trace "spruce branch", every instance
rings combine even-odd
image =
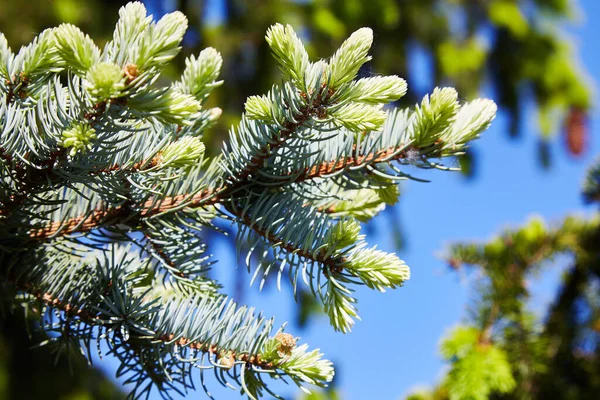
[[[284,26],[280,24],[276,24],[268,29],[266,39],[271,48],[276,59],[280,64],[281,71],[297,84],[301,88],[307,90],[306,83],[305,73],[309,66],[309,57],[302,43],[290,25]]]
[[[244,210],[233,207],[228,207],[227,210],[240,221],[243,225],[247,226],[254,232],[272,244],[277,246],[281,249],[310,261],[320,263],[329,269],[324,271],[326,273],[341,272],[343,259],[337,259],[330,254],[324,249],[316,251],[317,252],[304,249],[296,245],[272,232],[270,232],[271,228],[265,227],[261,227],[262,224],[257,224],[255,219],[250,216],[245,214]]]
[[[74,327],[73,332],[83,332],[79,325],[83,324],[99,328],[111,348],[118,344],[129,354],[125,357],[140,359],[158,348],[164,358],[162,367],[153,369],[144,376],[138,376],[137,380],[152,380],[156,385],[172,380],[165,368],[173,362],[183,367],[206,364],[200,368],[213,368],[227,371],[233,368],[233,376],[263,374],[277,377],[280,371],[286,373],[300,386],[304,383],[323,385],[332,378],[331,363],[322,359],[318,352],[308,352],[306,346],[298,346],[281,329],[271,337],[272,322],[244,307],[238,308],[233,302],[221,296],[210,297],[200,294],[190,297],[173,292],[149,292],[146,288],[147,275],[136,269],[134,260],[126,253],[109,258],[104,255],[92,262],[78,260],[64,252],[37,252],[37,256],[48,257],[55,262],[47,268],[32,267],[15,275],[15,266],[25,258],[31,260],[30,255],[20,254],[4,257],[5,273],[4,280],[52,309],[60,311],[66,316],[59,323]],[[58,272],[73,262],[69,276],[60,276]],[[85,282],[68,280],[76,276],[86,276]],[[136,364],[123,367],[135,374]],[[147,362],[154,365],[155,357],[149,357]],[[168,353],[177,357],[168,360]],[[307,363],[306,357],[312,357],[312,362]],[[95,292],[83,295],[88,289]],[[246,391],[250,397],[254,393]]]
[[[269,273],[288,274],[295,295],[302,280],[322,303],[334,329],[348,333],[358,317],[354,292],[357,284],[382,291],[401,287],[410,276],[409,268],[397,256],[366,245],[357,220],[367,221],[399,197],[396,181],[412,178],[403,167],[448,169],[436,160],[457,155],[489,125],[497,110],[492,101],[480,100],[461,105],[453,88],[436,89],[413,109],[401,110],[384,108],[407,93],[406,81],[396,76],[355,79],[361,67],[371,59],[372,30],[364,27],[351,35],[330,59],[313,62],[291,26],[275,25],[267,31],[267,41],[285,79],[266,94],[248,98],[240,124],[232,129],[219,157],[205,158],[203,136],[221,115],[220,108],[203,109],[208,95],[220,85],[221,56],[212,48],[188,58],[181,78],[169,85],[158,81],[160,73],[177,54],[188,22],[181,13],[171,13],[154,23],[141,3],[134,2],[122,7],[112,40],[101,50],[78,28],[66,24],[43,32],[34,42],[14,55],[0,35],[0,239],[0,274],[31,304],[41,303],[54,310],[42,324],[43,329],[58,332],[54,340],[62,346],[88,345],[92,339],[104,340],[123,366],[119,371],[133,387],[132,396],[148,393],[154,386],[167,397],[170,390],[184,392],[193,386],[189,373],[194,366],[213,371],[224,386],[233,379],[248,397],[275,396],[261,376],[291,379],[295,384],[325,386],[333,376],[332,364],[281,330],[272,335],[272,321],[230,302],[207,273],[213,262],[202,234],[219,217],[237,224],[237,246],[263,286]],[[124,249],[114,244],[129,243]]]
[[[463,144],[487,127],[494,115],[495,105],[490,102],[478,101],[475,105],[483,110],[476,112],[471,111],[471,103],[464,106],[470,118],[457,119],[456,123],[449,126],[448,132],[449,140],[437,139],[442,141],[446,150],[438,146],[432,148],[429,144],[420,148],[413,145],[413,141],[409,135],[395,147],[389,147],[377,152],[365,154],[360,154],[356,145],[353,146],[350,155],[340,160],[323,162],[311,167],[306,167],[294,172],[288,172],[288,176],[294,177],[293,183],[301,183],[308,180],[330,176],[334,176],[344,171],[361,169],[383,163],[399,161],[411,164],[421,160],[423,156],[430,154],[434,157],[441,155],[445,150],[453,154],[461,149]],[[256,159],[245,168],[244,173],[238,176],[238,180],[231,184],[196,194],[190,197],[183,195],[173,198],[164,198],[159,209],[145,211],[142,215],[147,216],[173,209],[177,209],[184,205],[191,208],[213,205],[225,201],[245,186],[250,185],[251,181],[247,179],[251,174],[267,157],[265,146],[262,157]],[[469,128],[459,129],[456,124],[465,124],[465,120],[472,124]],[[391,114],[390,119],[407,118],[401,114]],[[150,163],[142,162],[137,165],[151,165],[157,162],[154,158]],[[151,204],[150,200],[143,208],[145,209]],[[117,169],[119,166],[113,166],[108,170]],[[73,226],[74,221],[67,225]],[[90,224],[90,230],[95,226]],[[393,127],[394,122],[388,124]],[[292,131],[285,131],[286,135]],[[271,150],[275,146],[270,146]],[[133,170],[138,169],[134,166]]]
[[[279,349],[275,355],[269,348],[272,344],[264,344],[267,349],[262,352],[252,353],[231,349],[207,342],[192,340],[184,336],[176,335],[172,333],[163,333],[157,332],[152,337],[138,339],[128,338],[130,348],[135,351],[138,359],[140,350],[149,343],[178,347],[182,349],[189,349],[195,359],[200,354],[206,354],[214,358],[213,366],[226,370],[232,368],[236,363],[240,363],[247,368],[252,366],[256,370],[272,371],[278,369],[286,370],[296,368],[296,364],[301,364],[295,359],[286,357],[295,354],[296,358],[302,358],[306,352],[306,345],[300,346],[300,351],[296,351],[295,339],[293,345],[285,344],[284,340],[288,340],[289,334],[278,333],[271,340],[275,344],[274,348]],[[28,285],[17,285],[17,289],[29,294],[51,309],[61,311],[68,319],[76,319],[78,323],[94,326],[102,326],[106,323],[101,320],[101,314],[63,302],[60,298],[54,296],[50,293],[37,290]],[[326,363],[324,376],[318,373],[311,376],[301,369],[297,371],[300,376],[295,379],[300,387],[302,381],[321,386],[321,379],[332,379]],[[168,377],[149,376],[157,384],[166,381]],[[183,350],[177,351],[184,354]],[[316,356],[313,352],[312,357]]]

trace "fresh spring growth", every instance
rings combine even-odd
[[[181,94],[174,90],[172,90],[165,95],[160,97],[155,106],[157,111],[155,115],[166,123],[179,124],[185,125],[201,110],[201,104],[192,95]]]
[[[92,143],[97,137],[94,129],[88,124],[78,124],[64,131],[61,136],[60,145],[65,148],[69,149],[70,147],[69,155],[73,157],[79,152],[84,152],[92,148]]]
[[[0,76],[6,79],[7,77],[7,68],[6,63],[11,54],[10,48],[4,34],[0,33]]]
[[[205,150],[205,146],[199,138],[186,136],[181,139],[166,146],[161,153],[159,165],[163,167],[181,168],[193,166],[201,163]]]
[[[477,99],[462,106],[456,115],[454,123],[450,126],[449,131],[445,137],[445,147],[450,148],[462,148],[466,144],[477,137],[483,131],[487,129],[494,118],[496,114],[497,108],[496,104],[492,100],[486,99]]]
[[[343,95],[348,100],[372,104],[386,104],[397,100],[405,95],[407,91],[407,84],[405,80],[397,76],[379,76],[375,77],[364,78],[351,82],[348,88],[348,92]]]
[[[408,266],[393,253],[388,253],[372,248],[363,248],[355,251],[343,267],[357,277],[368,287],[383,291],[387,288],[395,288],[403,285],[410,277],[410,270]]]
[[[458,99],[458,94],[454,88],[435,88],[431,95],[426,95],[423,99],[419,108],[418,105],[412,119],[412,125],[414,145],[418,147],[426,147],[435,143],[445,131],[455,120],[455,116],[459,108]]]
[[[383,202],[388,205],[392,205],[396,204],[400,195],[399,187],[391,182],[384,182],[380,187],[375,189],[376,193]]]
[[[399,191],[395,185],[379,189],[364,188],[353,190],[348,193],[345,190],[338,193],[339,199],[328,199],[322,206],[323,209],[327,209],[330,215],[340,218],[349,216],[361,222],[366,222],[385,209],[387,203],[381,195],[382,191],[396,195],[393,199],[394,204],[397,200]]]
[[[372,59],[368,53],[373,41],[373,31],[369,28],[361,28],[355,32],[344,42],[340,48],[331,58],[329,63],[330,69],[330,87],[337,88],[344,84],[353,80],[356,76],[361,66]]]
[[[346,287],[334,277],[330,277],[327,284],[327,290],[324,305],[324,312],[329,316],[330,323],[335,330],[344,333],[350,332],[356,320],[360,320],[357,309],[354,305],[357,301],[352,295],[352,291]]]
[[[250,97],[246,100],[245,107],[246,115],[252,119],[267,121],[273,121],[272,113],[273,107],[273,103],[269,97],[263,95],[259,96],[255,95]]]
[[[186,66],[182,76],[181,81],[175,85],[182,93],[191,95],[202,102],[206,99],[212,90],[221,85],[224,81],[218,81],[219,74],[223,61],[221,55],[213,48],[207,48],[202,51],[197,58],[192,56],[186,60]]]
[[[287,78],[292,80],[298,87],[304,89],[306,88],[305,79],[305,74],[310,64],[308,55],[302,43],[290,25],[275,24],[267,30],[266,39],[272,51],[275,58],[278,62],[282,72]]]
[[[80,76],[85,76],[86,72],[100,59],[100,50],[89,36],[84,34],[80,29],[73,25],[69,24],[62,24],[56,29],[55,36],[57,50],[61,58],[64,59],[66,66]]]
[[[29,86],[39,87],[41,82],[46,82],[48,77],[48,72],[58,73],[64,69],[65,63],[60,57],[57,49],[55,45],[55,34],[56,28],[50,28],[45,30],[36,37],[31,44],[22,48],[17,54],[14,59],[22,61],[22,69],[20,75],[27,77],[29,81]]]
[[[471,327],[457,327],[442,342],[440,348],[442,354],[451,364],[451,368],[448,374],[446,385],[448,387],[450,400],[472,399],[477,400],[487,400],[492,393],[507,393],[513,390],[516,384],[507,355],[502,349],[491,343],[482,342],[479,330]]]
[[[279,366],[291,379],[298,384],[302,382],[317,386],[324,387],[328,385],[324,382],[331,382],[334,375],[334,370],[332,362],[323,358],[323,354],[317,349],[313,350],[309,352],[307,343],[294,348],[289,356],[287,356]],[[304,392],[310,394],[309,390],[302,386],[299,386]]]
[[[340,250],[355,244],[360,237],[360,223],[356,220],[352,218],[347,218],[339,221],[332,229],[328,231],[324,242],[331,244],[329,245],[336,249]]]
[[[86,75],[84,82],[84,86],[93,98],[98,101],[119,97],[125,88],[126,78],[122,68],[115,64],[107,62],[100,62],[90,67]]]
[[[290,109],[283,109],[278,105],[282,102],[287,102],[286,97],[290,96],[292,87],[288,86],[282,89],[275,85],[266,95],[259,95],[249,96],[245,104],[245,116],[249,119],[261,121],[264,123],[275,124],[280,124],[285,123],[286,119],[290,117],[290,113],[296,113],[300,110]]]
[[[161,88],[147,91],[130,97],[127,104],[133,111],[141,116],[151,116],[165,124],[174,124],[186,126],[193,124],[196,117],[201,109],[201,105],[199,101],[191,95],[182,93],[175,88]]]
[[[138,42],[150,25],[152,21],[152,16],[148,16],[146,9],[141,2],[135,1],[127,4],[119,10],[119,19],[116,25],[113,36],[113,40],[108,43],[105,49],[107,54],[112,61],[119,65],[124,65],[128,63],[135,63],[135,58],[136,54],[132,54],[132,50],[140,51]]]
[[[372,131],[380,129],[386,121],[387,114],[380,107],[361,104],[362,103],[347,103],[336,109],[333,109],[329,114],[337,123],[351,131],[356,133]]]
[[[187,29],[188,23],[187,18],[179,11],[167,14],[156,23],[150,23],[144,30],[137,41],[134,53],[136,56],[133,62],[142,71],[163,67],[176,56],[180,49],[180,44]]]

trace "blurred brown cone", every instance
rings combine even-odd
[[[564,129],[567,149],[574,156],[579,157],[586,151],[589,144],[588,141],[587,115],[584,109],[577,107],[572,107],[565,122],[565,131]]]

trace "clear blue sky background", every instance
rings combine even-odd
[[[590,122],[591,145],[584,157],[576,161],[567,155],[560,137],[552,143],[553,165],[551,171],[542,170],[536,158],[537,124],[534,112],[527,113],[524,136],[517,140],[508,140],[506,116],[501,112],[492,127],[474,146],[479,156],[476,180],[467,182],[457,173],[419,171],[419,176],[430,179],[432,183],[409,182],[403,185],[399,214],[408,245],[399,253],[412,268],[412,277],[405,287],[384,294],[362,289],[357,294],[362,322],[358,322],[352,333],[345,335],[333,331],[325,319],[314,320],[306,330],[300,331],[292,323],[287,330],[296,333],[312,346],[320,348],[337,366],[338,376],[336,383],[345,399],[399,399],[415,386],[433,384],[441,375],[444,365],[437,352],[438,342],[445,332],[466,317],[465,309],[469,298],[468,280],[450,272],[439,256],[448,243],[460,240],[486,240],[504,228],[521,224],[533,215],[543,216],[547,221],[557,223],[567,214],[593,212],[582,204],[580,194],[581,184],[587,168],[600,152],[600,142],[596,139],[600,129],[599,101],[597,95]],[[581,0],[582,20],[578,26],[567,27],[577,46],[584,66],[596,81],[600,81],[600,25],[593,20],[600,13],[600,0]],[[294,305],[290,288],[266,290],[259,294],[257,286],[248,289],[244,302],[275,316],[278,323],[294,320]],[[535,308],[541,310],[552,298],[552,291],[558,281],[560,266],[554,266],[535,287]],[[384,214],[373,222],[376,228],[368,239],[385,250],[395,251],[388,224],[401,222],[390,220],[390,214]],[[218,276],[228,288],[233,288],[235,274],[230,270],[237,264],[228,252],[229,247],[212,249],[220,263],[216,265]],[[240,395],[213,382],[209,385],[217,399],[239,399]],[[208,10],[217,19],[223,15],[217,1],[208,1],[213,4]],[[117,363],[109,358],[108,363],[98,363],[113,376]],[[290,387],[283,392],[285,398],[293,398],[296,392]],[[191,394],[189,398],[205,398],[201,390]],[[424,90],[427,82],[408,82]],[[426,67],[426,60],[415,59],[419,67]],[[169,10],[165,9],[154,8],[155,15]],[[161,398],[155,393],[152,398]]]

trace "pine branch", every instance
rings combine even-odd
[[[291,377],[299,386],[303,383],[323,385],[333,377],[330,362],[321,359],[317,351],[307,352],[305,346],[297,346],[294,338],[280,329],[276,335],[270,336],[273,321],[254,314],[252,309],[240,308],[224,297],[189,296],[171,292],[146,290],[145,281],[148,276],[135,269],[135,260],[126,253],[108,258],[105,254],[94,263],[82,262],[78,257],[59,251],[49,253],[38,247],[37,256],[51,260],[47,267],[31,264],[33,260],[31,253],[23,252],[8,256],[2,255],[4,280],[55,310],[60,310],[66,316],[50,324],[55,329],[60,324],[63,330],[89,335],[93,331],[80,328],[81,324],[99,328],[112,349],[118,343],[135,358],[147,353],[150,364],[158,362],[163,366],[150,372],[152,376],[142,374],[135,379],[140,382],[148,378],[157,383],[170,381],[168,367],[170,363],[182,364],[177,368],[202,364],[203,355],[208,355],[208,365],[224,371],[235,369],[235,374],[265,374],[276,377],[282,373]],[[256,388],[243,387],[244,391],[251,397],[264,388],[264,382]],[[85,276],[85,282],[77,282],[62,273],[68,267],[72,277]],[[135,372],[135,364],[125,363],[124,368]],[[151,356],[158,343],[161,355]],[[14,269],[25,261],[28,268]],[[100,288],[101,292],[94,292],[84,295],[90,289],[95,291]],[[84,342],[89,344],[89,338],[79,337]],[[307,357],[317,362],[306,364]],[[245,379],[255,379],[247,375]]]
[[[161,342],[165,344],[187,347],[193,350],[213,355],[224,354],[229,355],[237,361],[241,361],[269,371],[274,367],[274,362],[263,361],[260,354],[239,353],[234,350],[221,348],[217,345],[206,342],[202,342],[194,341],[184,337],[180,337],[172,333],[159,333],[155,334],[152,338],[146,339],[152,342]],[[32,296],[50,308],[64,312],[67,317],[72,318],[76,318],[81,322],[93,326],[99,326],[103,324],[101,317],[101,313],[91,311],[65,302],[49,293],[35,288],[29,284],[19,284],[12,280],[8,280],[5,282],[11,284],[20,290]]]
[[[180,209],[184,206],[188,208],[206,207],[229,201],[235,193],[241,192],[241,196],[245,195],[244,188],[254,183],[248,178],[268,156],[268,149],[263,149],[264,157],[254,159],[245,169],[241,179],[227,185],[197,193],[192,196],[184,195],[162,198],[157,208],[149,208],[157,202],[149,199],[142,207],[141,218],[147,218],[154,215]],[[334,175],[351,169],[364,168],[372,165],[400,160],[408,160],[413,163],[416,156],[421,153],[418,149],[403,144],[398,147],[371,154],[349,156],[341,160],[325,162],[312,167],[307,167],[295,172],[290,172],[287,176],[293,176],[294,180],[288,183],[302,183],[309,180]],[[111,221],[121,214],[121,209],[106,211],[98,210],[93,217],[89,217],[82,222],[83,218],[76,218],[66,222],[61,230],[61,234],[81,233],[102,227],[101,221]],[[42,230],[33,232],[32,236],[40,239],[51,237],[61,228],[60,224],[53,224]],[[142,164],[151,167],[157,163],[155,158],[149,163],[141,162],[131,167],[131,172],[136,172]],[[117,169],[112,166],[109,170],[101,170],[96,173]],[[276,183],[281,181],[271,180],[263,183]],[[293,130],[283,131],[288,135]],[[270,146],[271,151],[278,146]],[[280,146],[285,140],[277,142]]]
[[[274,245],[290,253],[311,261],[317,262],[328,268],[324,270],[325,275],[342,272],[343,268],[344,258],[335,258],[324,249],[319,250],[315,252],[304,249],[287,241],[273,233],[268,229],[259,227],[251,217],[245,214],[243,210],[230,206],[226,209],[239,220],[243,224],[249,227],[257,234]]]
[[[235,191],[236,188],[248,183],[248,178],[261,167],[264,161],[265,161],[296,132],[299,128],[303,126],[322,104],[327,102],[329,95],[326,96],[324,100],[321,100],[321,96],[317,95],[313,99],[310,104],[299,110],[298,114],[293,115],[294,122],[290,121],[286,121],[280,131],[264,146],[257,151],[258,155],[251,158],[250,162],[235,176],[236,185],[230,186],[229,192]]]
[[[0,35],[0,97],[0,238],[0,272],[15,284],[24,302],[40,302],[55,312],[44,314],[42,328],[56,332],[52,339],[68,346],[88,346],[92,339],[105,340],[133,387],[132,396],[147,394],[155,385],[162,395],[194,387],[189,375],[193,366],[212,369],[222,385],[236,380],[245,394],[254,399],[271,392],[261,375],[291,379],[295,384],[325,386],[333,376],[332,364],[281,330],[271,336],[272,322],[244,307],[238,307],[219,294],[219,285],[205,275],[212,262],[200,234],[218,216],[238,224],[238,252],[245,248],[248,267],[257,259],[253,281],[262,271],[261,287],[270,271],[277,268],[279,279],[286,268],[295,292],[301,279],[321,301],[334,329],[348,333],[358,317],[353,294],[355,284],[383,291],[403,286],[411,271],[398,257],[367,246],[356,218],[365,221],[399,198],[395,182],[412,178],[400,168],[408,164],[423,168],[448,169],[432,159],[460,154],[491,122],[497,108],[487,99],[459,105],[455,89],[438,87],[411,110],[386,110],[382,107],[406,94],[406,82],[398,76],[357,78],[358,71],[369,59],[373,33],[366,27],[352,34],[329,60],[312,62],[292,27],[276,24],[267,31],[267,40],[286,80],[265,95],[248,97],[240,125],[233,129],[219,156],[206,161],[202,136],[220,116],[220,108],[202,109],[210,92],[222,83],[217,80],[222,60],[216,49],[208,49],[187,59],[181,79],[167,86],[156,86],[162,69],[177,55],[188,22],[180,12],[169,14],[155,23],[139,1],[123,6],[112,40],[102,49],[76,27],[66,24],[43,32],[33,43],[14,54]],[[114,247],[117,242],[137,246],[135,258],[132,248]]]

